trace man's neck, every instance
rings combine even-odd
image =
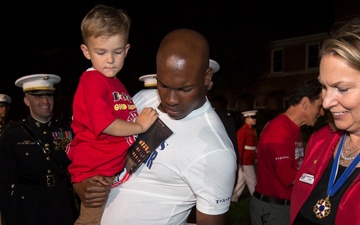
[[[35,118],[33,119],[39,122],[44,124],[49,122],[51,119],[51,117],[40,119],[36,118],[33,116],[31,117]]]
[[[297,126],[301,127],[303,123],[303,117],[301,109],[298,107],[302,107],[298,105],[299,106],[290,106],[284,113],[290,120],[294,122]]]

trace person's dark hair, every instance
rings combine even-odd
[[[226,98],[222,95],[216,95],[212,98],[211,99],[211,103],[213,106],[213,107],[217,108],[216,106],[220,107],[220,109],[227,109],[228,102]]]
[[[289,97],[289,106],[294,106],[298,104],[299,104],[303,97],[308,97],[310,100],[312,102],[320,98],[320,95],[322,90],[322,86],[320,82],[319,82],[317,78],[312,78],[314,79],[309,79],[304,81],[300,83],[296,86],[295,87]]]

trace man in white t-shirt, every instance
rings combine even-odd
[[[133,99],[140,112],[145,107],[153,107],[157,109],[160,119],[173,131],[173,135],[166,140],[151,154],[134,174],[124,183],[112,189],[108,197],[101,224],[108,225],[113,224],[140,225],[184,225],[192,207],[196,205],[197,225],[225,225],[226,215],[230,206],[232,192],[235,182],[236,158],[233,146],[220,119],[212,107],[206,96],[208,86],[211,81],[213,72],[209,67],[209,48],[207,40],[198,32],[187,29],[177,29],[165,36],[160,45],[156,59],[158,96],[154,95],[149,99],[137,98],[135,95]],[[107,191],[106,186],[100,186],[95,183],[107,184],[100,176],[95,176],[75,185],[75,190],[89,207],[101,206],[107,197]]]

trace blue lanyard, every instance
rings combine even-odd
[[[334,185],[334,182],[338,171],[338,167],[340,158],[340,154],[342,150],[343,143],[346,137],[346,131],[341,138],[340,144],[339,144],[335,159],[332,168],[329,181],[328,183],[328,187],[327,191],[329,196],[332,197],[344,183],[354,170],[358,164],[360,160],[360,154],[358,154],[354,160],[350,164]]]

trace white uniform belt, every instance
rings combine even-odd
[[[249,150],[256,150],[256,146],[249,146],[245,145],[244,148],[244,149]]]

